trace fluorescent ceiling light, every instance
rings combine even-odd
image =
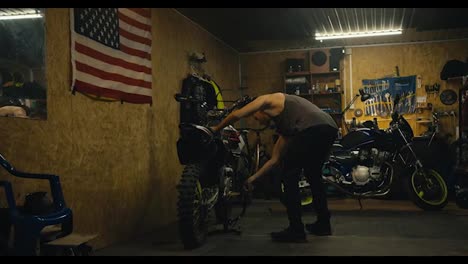
[[[398,29],[396,30],[372,31],[370,32],[351,32],[347,33],[329,34],[325,34],[317,33],[315,34],[316,40],[320,40],[339,39],[346,38],[367,37],[378,36],[393,35],[397,35],[402,34],[402,29]]]
[[[26,14],[22,15],[8,15],[0,16],[0,20],[4,20],[21,19],[36,18],[40,18],[43,16],[40,14]]]

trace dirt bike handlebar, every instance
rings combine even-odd
[[[199,99],[194,98],[190,96],[185,96],[178,93],[179,94],[175,94],[175,100],[178,102],[186,102],[199,103],[203,103],[203,101]]]
[[[241,131],[246,131],[251,132],[249,131],[258,132],[262,132],[269,128],[268,124],[267,126],[265,126],[261,128],[252,128],[248,127],[242,128],[236,128],[236,130]]]

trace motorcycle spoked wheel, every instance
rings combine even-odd
[[[203,190],[199,180],[203,168],[198,164],[190,164],[184,168],[178,189],[179,193],[178,202],[178,214],[179,234],[185,249],[193,249],[201,246],[205,242],[207,233],[207,214],[205,206],[202,203],[202,194]]]
[[[233,180],[231,177],[221,176],[220,181],[218,199],[214,207],[217,223],[223,224],[224,230],[227,230],[229,227],[229,221],[232,215],[232,211],[233,205],[236,201],[235,200],[235,196],[229,195],[234,193],[232,188],[233,188],[232,184]],[[225,193],[229,194],[226,196],[223,194]],[[231,184],[227,183],[231,181]]]
[[[460,166],[465,165],[468,163],[468,139],[463,138],[459,138],[451,144],[450,148],[455,157],[456,165],[456,166]],[[461,161],[459,155],[460,151],[460,148],[462,151]]]
[[[463,209],[468,209],[468,189],[462,189],[464,190],[460,190],[456,191],[455,201],[457,206]]]
[[[448,202],[448,189],[444,179],[442,177],[437,171],[430,169],[424,168],[420,168],[415,170],[411,176],[407,178],[407,186],[409,198],[420,208],[424,210],[440,210],[446,206]]]

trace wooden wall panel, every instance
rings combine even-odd
[[[426,95],[424,87],[426,84],[431,85],[435,83],[441,84],[441,92],[446,89],[450,88],[457,90],[456,82],[450,81],[450,83],[440,79],[440,73],[443,67],[448,60],[456,59],[463,61],[468,57],[468,41],[455,41],[451,42],[445,42],[388,46],[360,47],[352,48],[352,55],[346,55],[344,63],[345,65],[344,73],[347,78],[344,83],[347,94],[349,95],[349,75],[350,56],[352,65],[352,82],[353,94],[358,93],[358,89],[362,86],[362,79],[368,79],[379,78],[393,74],[396,65],[399,67],[400,76],[418,75],[421,79],[421,88],[417,88],[416,95],[421,96]],[[430,117],[430,111],[424,110],[423,114],[411,114],[405,115],[417,136],[427,130],[427,124],[416,123],[417,119],[426,119]],[[458,112],[458,104],[448,106],[441,104],[438,94],[430,94],[428,97],[428,102],[432,103],[436,111],[453,111]],[[456,119],[452,117],[441,117],[441,132],[444,134],[455,134]],[[379,118],[379,123],[383,127],[387,127],[390,119],[383,119]],[[364,109],[363,104],[358,100],[354,107]],[[373,118],[364,116],[357,119],[362,122]],[[347,119],[351,119],[353,115],[351,110],[347,115]]]
[[[345,99],[348,103],[361,86],[363,79],[380,78],[394,73],[395,66],[399,66],[400,76],[415,75],[420,75],[423,87],[417,91],[417,95],[425,95],[424,84],[441,83],[442,91],[449,86],[446,81],[440,81],[440,72],[447,61],[452,59],[465,60],[468,56],[468,41],[450,41],[448,42],[406,44],[402,45],[358,47],[352,48],[352,55],[346,55],[339,66],[342,70],[341,77],[341,85],[345,92],[343,99],[343,109],[345,105]],[[307,57],[307,50],[261,53],[247,53],[241,54],[242,77],[245,84],[248,88],[247,93],[255,95],[283,91],[284,62],[286,58]],[[416,136],[427,130],[427,125],[416,124],[416,118],[428,118],[430,111],[425,111],[421,116],[412,114],[407,116],[411,125],[415,131]],[[455,118],[441,117],[442,133],[454,133]],[[427,100],[432,102],[436,110],[441,111],[457,110],[459,105],[445,106],[441,104],[438,97]],[[383,127],[387,127],[389,120],[379,119],[379,124]],[[350,89],[350,63],[352,63],[352,93]],[[354,106],[364,109],[359,99]],[[362,122],[372,118],[364,116],[358,119]],[[351,119],[353,110],[350,110],[346,116],[347,119]],[[269,134],[265,133],[266,141],[270,138]],[[456,84],[451,84],[453,88]]]
[[[238,53],[217,40],[211,35],[172,9],[152,9],[153,35],[153,106],[99,102],[90,99],[80,94],[72,95],[70,91],[71,82],[69,9],[46,9],[46,52],[48,117],[46,121],[29,120],[14,118],[0,118],[0,152],[18,169],[31,172],[56,174],[60,176],[66,201],[74,213],[75,231],[85,233],[96,233],[100,236],[92,243],[98,248],[126,239],[136,234],[149,231],[175,221],[176,217],[176,187],[182,168],[178,162],[175,145],[178,135],[179,106],[172,96],[181,89],[182,79],[188,74],[187,52],[195,50],[206,53],[208,60],[205,69],[227,91],[227,96],[237,97],[239,84],[239,57]],[[12,180],[17,200],[21,201],[27,192],[49,189],[45,182],[16,179],[1,171],[0,179]]]
[[[287,58],[307,58],[309,52],[305,51],[295,51],[291,52],[256,53],[248,54],[241,54],[241,71],[242,85],[248,88],[242,92],[247,95],[256,96],[269,93],[279,92],[283,92],[284,86],[284,74],[286,70],[286,66],[285,62]],[[268,130],[262,133],[262,140],[267,146],[269,152],[271,153],[272,145],[273,131]],[[257,127],[258,126],[253,118],[247,118],[244,125]],[[249,140],[254,140],[254,135],[249,135]],[[306,63],[306,70],[308,66]]]

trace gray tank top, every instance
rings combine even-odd
[[[294,95],[285,94],[285,98],[284,109],[279,115],[272,118],[275,123],[278,133],[285,136],[292,136],[304,130],[317,125],[328,125],[337,129],[337,124],[331,116],[323,111],[310,101],[301,97]]]

